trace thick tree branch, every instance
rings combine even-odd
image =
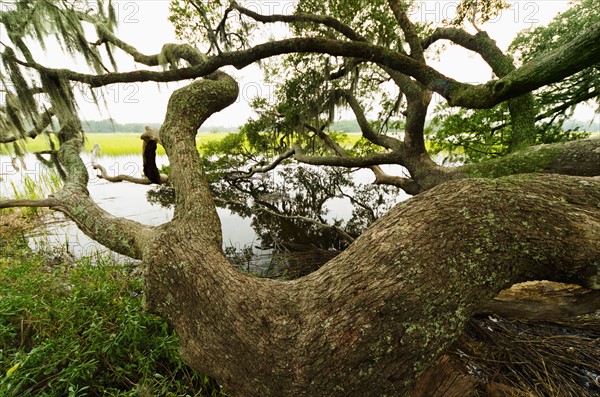
[[[205,60],[206,56],[202,54],[199,50],[187,44],[164,44],[159,54],[148,55],[144,54],[133,46],[122,40],[109,29],[103,22],[88,14],[83,13],[79,13],[79,18],[94,25],[100,38],[100,42],[109,42],[131,56],[135,62],[149,66],[157,66],[169,61],[173,66],[177,66],[177,60],[182,59],[186,60],[191,65],[195,65]]]
[[[374,184],[383,184],[395,186],[401,188],[408,194],[415,195],[423,191],[422,187],[412,179],[396,176],[392,176],[386,173],[377,165],[373,165],[368,167],[373,173],[375,177]],[[329,136],[322,131],[311,126],[306,126],[309,128],[319,136],[327,146],[331,148],[336,154],[338,156],[346,159],[351,158],[343,148],[335,142],[329,138]]]
[[[404,34],[405,38],[409,45],[411,50],[411,57],[425,63],[424,53],[424,49],[421,44],[421,41],[418,36],[415,25],[409,20],[407,13],[407,4],[402,0],[388,0],[389,5]]]
[[[559,143],[533,146],[510,154],[500,158],[474,164],[470,164],[450,169],[453,177],[462,176],[496,178],[509,175],[527,173],[554,173],[566,175],[595,176],[600,175],[600,138],[593,138]]]
[[[384,172],[380,166],[373,166],[369,168],[374,172],[375,178],[374,184],[383,184],[388,185],[395,186],[402,189],[408,194],[412,195],[416,195],[420,193],[424,190],[416,181],[410,178],[402,177],[398,176],[390,175]]]
[[[62,143],[58,154],[61,164],[65,169],[67,178],[63,189],[55,193],[53,198],[60,203],[52,208],[65,214],[69,219],[73,220],[84,233],[112,250],[121,254],[134,258],[140,259],[145,245],[151,233],[152,228],[134,221],[115,217],[98,206],[89,196],[87,189],[88,175],[87,168],[79,156],[79,152],[84,140],[76,137]]]
[[[540,87],[557,81],[600,61],[600,22],[582,33],[570,43],[548,53],[501,78],[482,85],[473,85],[459,82],[443,75],[434,69],[407,56],[382,47],[362,42],[349,42],[319,38],[294,38],[261,44],[247,50],[220,54],[192,67],[159,72],[145,70],[101,75],[84,74],[65,69],[54,69],[45,67],[36,63],[18,62],[25,66],[35,68],[42,72],[67,79],[86,83],[94,87],[120,82],[151,81],[164,82],[195,78],[208,75],[226,65],[242,68],[259,60],[277,55],[300,52],[324,53],[332,55],[359,58],[386,66],[397,71],[413,77],[430,89],[445,97],[451,106],[463,106],[473,108],[486,108],[513,97],[521,95]]]
[[[237,99],[239,88],[236,81],[228,75],[222,72],[217,72],[212,74],[210,79],[198,80],[174,92],[170,98],[166,116],[159,133],[160,138],[171,164],[170,180],[176,192],[176,197],[174,221],[184,219],[196,229],[201,224],[208,240],[214,242],[220,249],[222,242],[220,223],[204,173],[199,154],[196,147],[195,137],[199,128],[208,117],[232,104]],[[193,233],[199,232],[194,228]]]
[[[299,144],[294,145],[295,154],[294,158],[298,161],[306,164],[317,165],[340,166],[350,168],[366,168],[374,165],[387,164],[398,164],[401,160],[396,152],[378,153],[362,157],[351,157],[329,156],[314,156],[306,155]]]
[[[501,78],[516,70],[516,68],[511,57],[503,53],[494,40],[492,40],[486,32],[480,30],[477,34],[472,35],[461,29],[455,28],[438,28],[434,32],[428,39],[424,41],[424,46],[428,46],[438,40],[443,39],[449,40],[463,47],[479,54],[482,58],[492,69],[496,76]],[[509,99],[508,105],[511,117],[511,124],[513,127],[513,132],[511,136],[510,151],[514,151],[527,146],[534,144],[536,132],[535,126],[534,99],[532,93],[528,93],[523,95]]]
[[[468,179],[445,184],[400,204],[377,221],[346,250],[315,272],[292,282],[256,279],[233,271],[225,258],[210,246],[197,250],[199,236],[171,225],[162,228],[149,250],[146,289],[148,308],[168,318],[181,336],[183,357],[196,370],[211,374],[224,383],[235,394],[285,397],[319,395],[326,389],[331,396],[360,395],[364,396],[407,395],[416,379],[436,362],[438,358],[460,335],[466,322],[477,309],[513,283],[535,279],[569,282],[600,289],[600,260],[600,183],[597,179],[551,175],[520,175],[498,180]]]

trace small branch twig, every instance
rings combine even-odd
[[[52,197],[44,199],[20,199],[0,200],[0,209],[8,208],[25,207],[34,207],[41,208],[46,207],[51,208],[60,206],[60,201]]]
[[[101,173],[97,174],[98,178],[106,180],[110,182],[116,183],[123,182],[127,182],[144,185],[149,185],[154,183],[147,178],[135,177],[121,174],[116,176],[110,176],[107,172],[105,168],[101,165],[97,163],[92,164],[93,169],[97,170]],[[164,174],[160,174],[161,183],[163,184],[168,181],[168,176]]]

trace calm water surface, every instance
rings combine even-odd
[[[119,183],[111,183],[96,177],[96,171],[92,169],[89,155],[83,154],[84,161],[88,166],[90,181],[88,187],[91,196],[98,205],[113,215],[137,221],[144,224],[155,226],[168,222],[173,217],[173,210],[148,202],[146,195],[152,186],[138,185],[125,182]],[[94,254],[95,252],[108,250],[85,235],[71,222],[67,220],[60,214],[53,214],[46,228],[37,232],[31,239],[32,245],[47,244],[51,246],[67,245],[70,252],[78,256]],[[13,165],[12,158],[0,155],[0,197],[13,197],[13,184],[18,187],[28,177],[41,184],[49,172],[34,156],[29,155],[24,159],[25,167],[18,163],[18,171]],[[217,208],[221,220],[224,245],[241,248],[247,245],[257,246],[261,244],[251,226],[251,218],[243,218],[225,209]],[[141,176],[142,172],[141,160],[140,156],[102,156],[97,161],[107,169],[110,175],[126,174],[132,176]],[[329,209],[327,219],[349,219],[352,209],[347,199],[332,199],[326,204]],[[354,174],[357,181],[365,183],[373,179],[369,171],[360,171]],[[166,156],[157,156],[158,167],[168,162]],[[402,195],[399,200],[405,199]]]

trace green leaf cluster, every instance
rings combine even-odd
[[[537,27],[522,31],[510,45],[509,50],[520,63],[525,63],[569,42],[587,28],[597,22],[600,5],[600,0],[573,0],[570,8],[556,16],[548,25]],[[583,70],[560,81],[542,88],[536,91],[536,98],[540,108],[540,112],[548,113],[547,121],[561,123],[571,116],[574,109],[579,103],[586,103],[600,105],[600,68],[596,65]]]

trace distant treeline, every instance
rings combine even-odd
[[[563,130],[570,130],[579,129],[580,131],[595,132],[600,132],[600,119],[597,120],[591,123],[588,121],[586,122],[574,119],[565,121],[563,125]]]
[[[156,129],[160,128],[161,125],[157,123],[119,123],[109,119],[99,120],[83,121],[83,127],[85,132],[94,133],[143,133],[146,125]],[[237,132],[239,127],[223,127],[203,127],[198,131],[205,132]]]
[[[109,119],[99,120],[83,121],[83,127],[85,132],[96,133],[140,133],[140,134],[144,132],[144,127],[148,125],[154,128],[159,128],[161,124],[151,123],[128,123],[122,124]]]
[[[160,128],[160,124],[156,123],[128,123],[122,124],[109,119],[95,121],[84,121],[83,126],[85,132],[96,133],[143,133],[146,125],[156,129]],[[593,132],[600,132],[600,121],[594,121],[593,123],[576,120],[567,120],[563,126],[564,130],[579,128],[579,130]],[[356,120],[342,120],[333,123],[330,129],[348,133],[355,133],[360,132],[360,128]],[[215,127],[201,127],[199,132],[237,132],[240,127],[228,127],[219,126]]]
[[[160,128],[160,124],[156,123],[128,123],[122,124],[109,119],[99,120],[83,121],[84,132],[95,133],[143,133],[146,125],[156,129]],[[344,120],[333,123],[332,128],[334,130],[350,133],[355,132],[359,132],[360,128],[356,120]],[[240,127],[234,127],[214,126],[212,127],[202,127],[198,130],[201,132],[237,132]]]

